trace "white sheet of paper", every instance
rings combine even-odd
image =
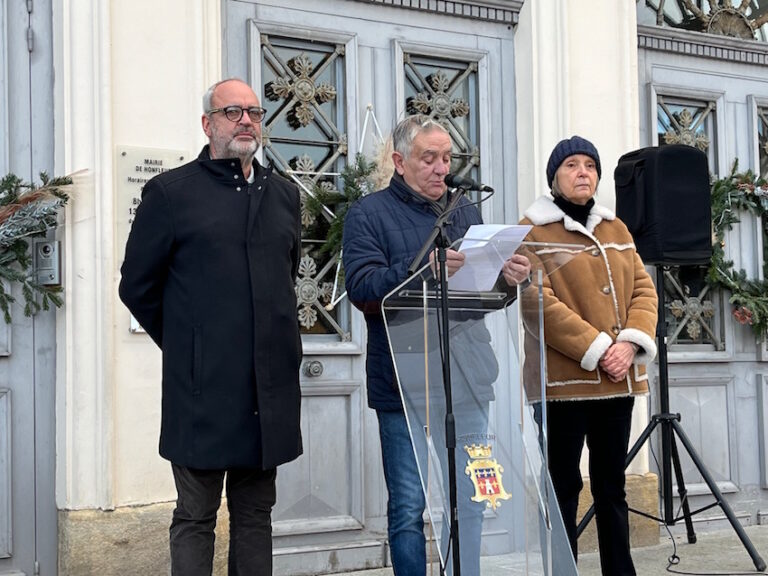
[[[492,289],[505,261],[514,254],[532,227],[528,225],[481,224],[471,226],[465,235],[459,251],[465,254],[465,261],[463,266],[449,278],[448,285],[449,290],[476,291],[488,291]]]

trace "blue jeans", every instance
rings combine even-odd
[[[423,576],[426,572],[426,558],[423,516],[426,504],[405,416],[403,412],[377,411],[385,479],[389,495],[387,512],[390,552],[395,576]],[[465,452],[457,450],[457,471],[456,476],[459,501],[459,519],[461,542],[461,559],[462,575],[475,576],[480,574],[479,564],[484,504],[471,502],[470,497],[475,494],[473,484],[464,471],[467,461]],[[468,432],[484,432],[487,428],[487,405],[485,410],[472,410],[467,414],[457,414],[457,430],[459,439],[464,429]],[[444,457],[445,447],[444,431],[436,430],[435,437],[439,454]],[[442,542],[447,543],[449,539],[448,528],[446,523],[443,527]],[[452,573],[451,561],[449,556],[447,570],[448,575]],[[444,477],[444,485],[448,487],[448,478]],[[442,466],[448,466],[443,459]]]
[[[395,576],[424,576],[426,572],[426,543],[424,532],[423,514],[426,505],[422,489],[416,460],[414,455],[404,412],[377,411],[384,473],[388,494],[387,516],[388,520],[388,534],[391,558]]]

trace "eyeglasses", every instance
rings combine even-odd
[[[217,112],[223,112],[227,119],[233,122],[239,122],[246,111],[252,123],[261,123],[266,114],[266,110],[263,108],[255,106],[247,108],[232,105],[222,108],[217,108],[207,111],[207,116]]]

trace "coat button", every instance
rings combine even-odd
[[[235,180],[239,179],[239,175],[235,174],[234,177]]]
[[[259,186],[258,185],[257,190],[261,190],[262,188],[263,187]]]
[[[611,291],[609,286],[605,286],[602,288],[602,292],[605,294],[610,294]]]
[[[235,162],[231,162],[230,166],[231,165],[233,168],[235,166]]]
[[[591,255],[596,257],[600,255],[600,253],[599,249],[593,249],[591,253]]]
[[[613,326],[611,329],[614,335],[618,335],[620,331],[618,326]]]
[[[240,192],[238,191],[241,191],[241,187],[237,187],[236,190],[236,191]]]

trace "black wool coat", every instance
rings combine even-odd
[[[176,464],[198,469],[271,468],[301,455],[299,367],[302,353],[294,285],[300,258],[300,199],[297,187],[254,161],[255,181],[249,185],[243,176],[239,159],[210,159],[207,146],[195,161],[152,178],[145,186],[126,247],[119,292],[122,301],[163,352],[160,455]]]

